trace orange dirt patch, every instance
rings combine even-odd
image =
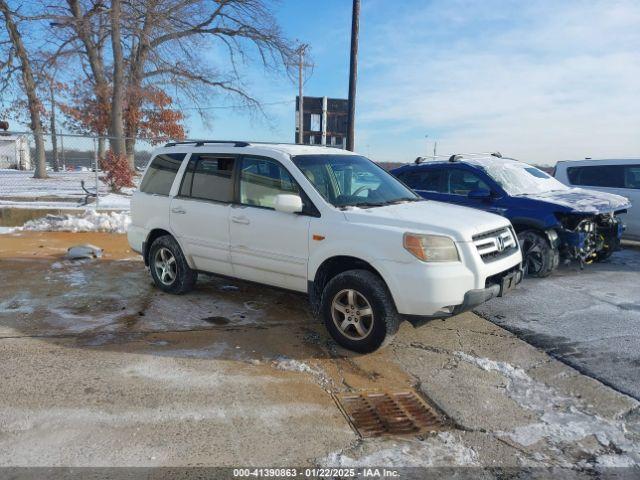
[[[0,258],[4,259],[13,258],[61,258],[70,247],[85,244],[91,244],[104,249],[103,258],[112,260],[123,259],[140,259],[141,257],[130,249],[125,234],[118,234],[98,232],[45,232],[25,231],[0,235]]]

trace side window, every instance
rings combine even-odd
[[[235,157],[228,157],[206,154],[199,154],[191,157],[183,178],[180,190],[180,195],[199,199],[226,202],[233,202],[233,181],[232,177],[235,160]]]
[[[407,185],[416,190],[421,190],[425,191],[441,193],[443,192],[441,178],[442,180],[442,170],[435,168],[419,168],[409,172],[403,179]]]
[[[624,167],[620,165],[600,165],[596,166],[591,166],[569,167],[567,173],[569,180],[572,185],[616,188],[624,188],[625,182],[625,176]]]
[[[625,167],[625,188],[634,189],[640,189],[640,165],[631,165]]]
[[[172,185],[185,154],[160,154],[153,158],[140,186],[140,191],[147,193],[161,195],[169,195]]]
[[[276,162],[257,158],[246,157],[242,159],[240,175],[240,201],[242,204],[270,208],[274,208],[276,194],[294,194],[299,195],[299,190],[295,182],[286,169]]]
[[[490,190],[489,186],[476,174],[467,170],[457,169],[451,169],[447,171],[447,191],[449,194],[460,195],[468,195],[469,192],[481,189],[486,190]]]

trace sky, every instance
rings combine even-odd
[[[431,152],[437,139],[439,154],[495,151],[535,163],[552,164],[561,159],[640,156],[640,0],[564,0],[560,1],[460,0],[362,0],[356,124],[356,150],[378,161],[409,161]],[[310,44],[315,67],[305,86],[305,95],[347,98],[351,0],[281,0],[274,10],[286,36]],[[189,136],[293,142],[296,83],[285,76],[267,72],[253,63],[243,68],[243,81],[265,105],[266,117],[226,108],[213,111],[213,120],[205,125],[194,115],[188,118]],[[220,99],[219,107],[234,105],[234,99]]]

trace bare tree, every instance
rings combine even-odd
[[[113,82],[111,105],[111,120],[110,131],[112,151],[118,156],[125,154],[124,127],[124,114],[125,88],[124,70],[125,70],[122,46],[121,29],[121,0],[111,0],[111,7],[110,15],[111,23],[111,40],[113,63]]]
[[[97,105],[109,105],[108,132],[110,136],[126,138],[125,149],[132,166],[135,137],[140,133],[145,98],[149,98],[149,90],[160,90],[179,105],[195,106],[203,118],[218,93],[235,97],[244,107],[260,111],[260,102],[252,95],[241,74],[242,65],[256,60],[270,72],[286,68],[294,50],[283,34],[269,8],[266,0],[72,0],[52,5],[41,0],[41,17],[56,25],[56,36],[61,44],[67,42],[74,45],[80,67],[76,71],[83,73],[94,89]],[[222,55],[216,60],[209,53],[216,48]],[[110,142],[114,151],[123,147]]]
[[[260,104],[243,83],[238,67],[240,63],[248,62],[253,51],[266,69],[275,69],[286,66],[295,52],[284,36],[264,0],[220,0],[213,2],[202,0],[145,0],[128,2],[124,18],[127,38],[131,46],[128,50],[128,96],[125,114],[125,131],[127,139],[127,152],[132,159],[135,138],[138,132],[139,111],[141,102],[140,92],[148,85],[170,87],[184,100],[201,108],[211,103],[212,93],[223,92],[239,99],[247,107],[260,109]],[[227,53],[226,61],[219,65],[211,64],[207,54],[214,46],[221,46]]]
[[[18,29],[14,16],[5,0],[0,0],[0,12],[3,16],[11,47],[10,59],[15,58],[19,63],[19,67],[22,87],[27,97],[27,101],[31,125],[35,140],[35,153],[36,159],[35,178],[47,178],[45,156],[45,151],[41,113],[42,105],[38,97],[37,90],[37,84],[34,75],[34,71],[30,57],[23,41],[22,35]],[[11,64],[6,66],[10,68]]]

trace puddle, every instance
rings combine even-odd
[[[206,317],[202,319],[204,321],[211,324],[220,326],[229,324],[231,322],[228,318],[220,316],[213,316],[209,317]]]

